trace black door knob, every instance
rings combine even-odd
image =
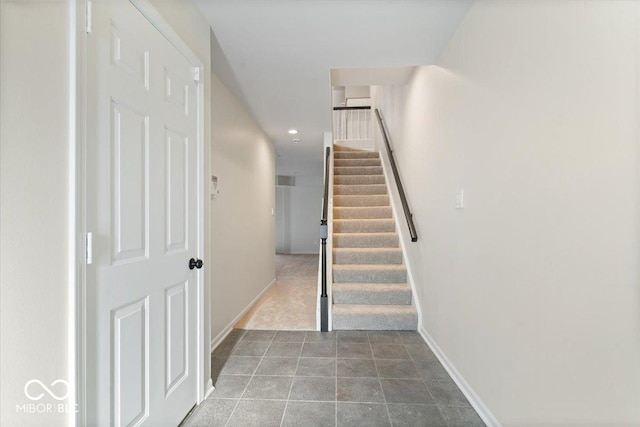
[[[203,261],[199,259],[197,260],[193,258],[192,257],[189,261],[189,269],[192,270],[195,268],[200,269],[203,267]]]

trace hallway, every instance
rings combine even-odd
[[[485,426],[481,420],[418,333],[387,331],[343,331],[322,333],[318,332],[249,330],[235,329],[211,355],[212,375],[216,389],[196,410],[184,425],[189,427],[212,426],[404,426],[439,426],[448,427]]]
[[[318,264],[318,255],[285,255],[277,254],[276,259],[276,282],[250,309],[234,327],[241,329],[274,330],[316,330],[316,315]]]

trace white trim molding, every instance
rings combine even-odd
[[[210,347],[210,351],[213,352],[227,336],[232,330],[235,324],[237,324],[240,320],[271,287],[277,282],[275,278],[243,309],[231,322],[226,325],[218,335],[211,340]]]
[[[502,427],[500,423],[494,415],[456,368],[421,324],[418,331],[455,383],[484,422],[489,427]]]
[[[213,392],[215,388],[214,388],[212,379],[210,377],[207,383],[207,386],[204,398],[206,400]]]

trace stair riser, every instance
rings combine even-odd
[[[392,219],[392,212],[391,207],[338,207],[333,209],[334,219]]]
[[[365,150],[360,148],[356,148],[344,145],[337,143],[339,144],[334,144],[334,151],[349,152],[355,152],[359,153],[366,152],[371,152],[373,151]]]
[[[365,271],[359,270],[355,270],[333,269],[333,279],[334,283],[402,283],[406,283],[407,279],[407,275],[406,270],[379,271],[371,270]]]
[[[362,251],[341,249],[333,251],[333,264],[340,264],[402,264],[403,259],[401,250],[376,251]]]
[[[333,238],[333,246],[336,248],[395,248],[399,247],[399,240],[397,234],[387,234],[381,235],[375,234],[369,235],[363,234],[348,234],[334,233]]]
[[[334,159],[334,167],[352,167],[373,166],[381,166],[381,162],[379,158],[367,158],[363,159]]]
[[[418,320],[417,313],[413,314],[390,315],[380,314],[356,314],[334,313],[332,318],[333,330],[417,330],[417,326]]]
[[[384,175],[334,175],[334,185],[360,185],[381,184],[385,184],[385,180]]]
[[[411,304],[412,297],[411,290],[386,291],[372,292],[367,290],[363,291],[351,290],[342,290],[336,285],[332,292],[334,304],[355,304],[378,305],[407,305]]]
[[[334,185],[334,196],[337,195],[387,195],[387,190],[386,185]]]
[[[369,152],[347,151],[343,151],[335,150],[334,155],[335,159],[354,159],[375,158],[379,158],[379,152]]]
[[[374,219],[372,220],[334,220],[333,227],[333,231],[337,233],[346,233],[350,232],[355,233],[362,233],[369,232],[367,233],[384,232],[395,232],[395,222],[391,219]]]
[[[334,200],[334,206],[339,207],[361,207],[384,206],[389,206],[389,199],[388,195],[334,195],[333,202]]]
[[[376,166],[365,166],[361,167],[334,167],[334,175],[382,175],[383,171],[382,172],[382,167]]]

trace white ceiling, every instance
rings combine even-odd
[[[331,130],[331,69],[413,66],[434,63],[469,8],[472,0],[195,0],[212,26],[212,64],[214,71],[250,111],[266,134],[275,144],[278,155],[276,166],[278,174],[321,174],[323,133]],[[287,132],[291,128],[299,129],[300,144],[293,144]],[[357,74],[349,76],[356,85]]]

